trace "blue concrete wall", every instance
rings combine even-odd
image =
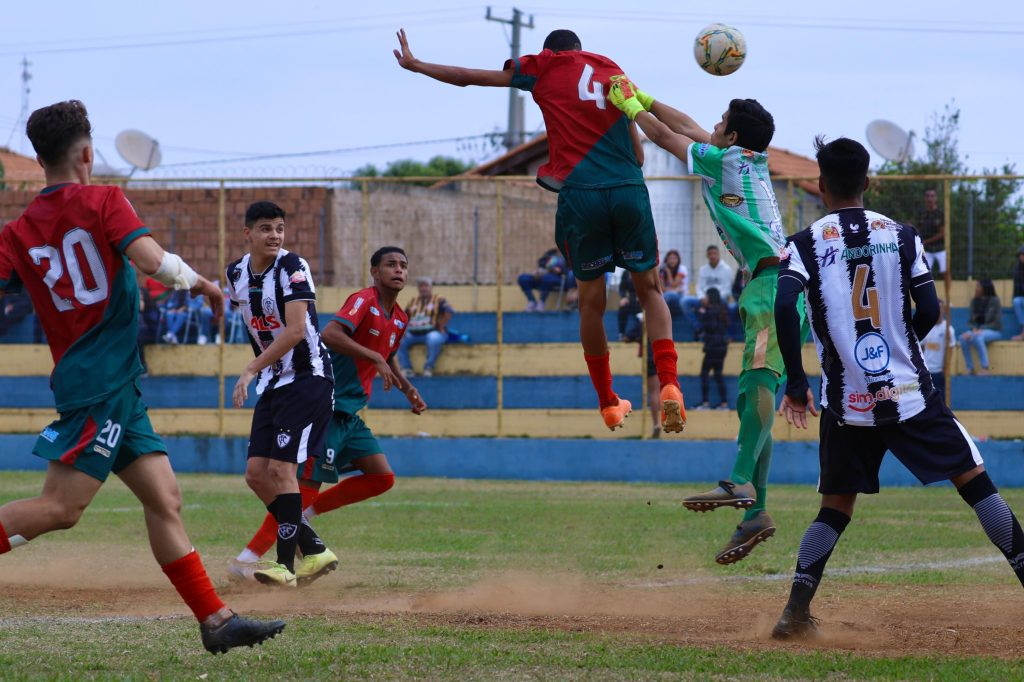
[[[617,441],[528,439],[484,439],[382,438],[381,443],[398,476],[575,481],[614,481],[674,483],[715,481],[728,474],[732,465],[736,445],[728,441],[687,441],[683,439],[652,441],[622,440]],[[246,439],[240,438],[167,437],[167,443],[176,471],[241,474],[245,467]],[[779,442],[774,448],[771,479],[773,483],[815,484],[818,478],[817,442]],[[978,444],[994,482],[1001,487],[1024,487],[1024,441],[985,441]],[[0,435],[0,470],[44,470],[46,462],[30,454],[35,436]],[[882,465],[881,480],[883,486],[917,485],[917,480],[890,455]]]

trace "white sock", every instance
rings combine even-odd
[[[252,563],[258,561],[261,557],[257,554],[247,547],[238,555],[237,560],[242,563]]]
[[[8,538],[8,541],[12,550],[28,543],[27,539],[20,535],[13,535]]]
[[[312,505],[303,510],[303,517],[307,520],[311,519],[317,515]]]

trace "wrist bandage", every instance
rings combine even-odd
[[[152,277],[165,285],[177,290],[186,289],[190,290],[196,286],[199,278],[198,274],[176,254],[165,252],[159,267]]]

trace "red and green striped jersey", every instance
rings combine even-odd
[[[378,353],[388,361],[396,351],[408,326],[408,317],[397,303],[389,312],[380,305],[377,287],[370,287],[352,294],[332,319],[344,326],[356,343]],[[372,392],[372,383],[377,373],[374,365],[369,362],[331,351],[335,382],[334,411],[354,415],[366,405]]]
[[[0,236],[0,289],[15,290],[22,285],[27,289],[49,343],[55,366],[50,380],[59,413],[101,402],[143,372],[137,348],[139,296],[135,273],[123,252],[134,240],[149,233],[119,187],[67,183],[48,187],[36,196],[20,218],[6,225]]]
[[[543,52],[506,61],[504,69],[515,68],[511,86],[531,93],[542,112],[548,136],[550,161],[538,170],[537,182],[547,189],[557,191],[564,185],[583,188],[600,188],[643,183],[642,171],[634,150],[627,117],[607,101],[610,77],[622,73],[622,69],[606,56],[581,51]]]

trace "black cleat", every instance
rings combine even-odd
[[[249,619],[233,614],[231,618],[214,629],[200,625],[203,647],[212,654],[225,653],[230,649],[241,646],[254,646],[274,637],[282,632],[286,624],[282,620],[266,621],[260,621]]]
[[[771,633],[771,637],[778,640],[797,639],[813,639],[819,636],[818,624],[819,620],[811,615],[805,610],[799,612],[787,606]]]

